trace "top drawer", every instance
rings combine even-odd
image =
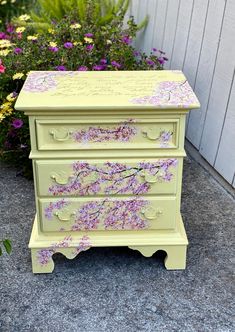
[[[178,148],[179,119],[149,119],[143,120],[127,119],[83,120],[36,120],[36,133],[38,150],[80,150],[119,149],[162,149],[166,148],[174,149]]]

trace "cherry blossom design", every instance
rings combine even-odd
[[[56,202],[50,202],[49,206],[45,209],[44,213],[46,218],[50,220],[52,219],[54,211],[56,210],[60,210],[69,205],[69,202],[67,202],[63,199],[61,200],[60,200]]]
[[[83,143],[94,142],[92,143],[99,142],[116,141],[125,142],[130,141],[137,133],[137,128],[132,125],[131,124],[135,121],[131,119],[122,123],[117,127],[111,128],[94,127],[90,127],[87,129],[83,129],[79,131],[74,132],[72,138],[77,142]]]
[[[164,130],[160,132],[160,135],[158,139],[160,143],[160,146],[163,148],[167,148],[169,147],[169,143],[172,139],[173,132],[169,131],[164,131]]]
[[[96,230],[101,223],[104,229],[113,230],[138,230],[145,229],[149,227],[148,223],[141,212],[149,203],[148,201],[136,197],[131,199],[119,200],[106,198],[102,200],[96,201],[91,201],[82,205],[76,212],[74,223],[71,227],[71,231],[81,231]],[[58,247],[58,244],[55,245]]]
[[[158,182],[169,182],[173,177],[171,169],[177,165],[178,161],[174,159],[160,159],[153,162],[141,162],[134,166],[128,166],[128,165],[116,162],[106,162],[101,166],[93,165],[83,161],[74,162],[72,166],[73,172],[69,179],[68,183],[64,185],[58,184],[54,184],[49,187],[49,193],[54,196],[69,195],[77,195],[82,196],[93,195],[101,193],[108,195],[127,194],[140,195],[148,192],[150,188],[150,184],[146,180],[147,176],[155,177]],[[50,216],[50,211],[53,210],[53,206],[49,207],[47,212]],[[66,204],[61,202],[60,204]]]
[[[161,107],[174,106],[187,108],[193,105],[198,104],[198,101],[191,88],[187,80],[182,81],[166,81],[159,83],[153,95],[134,98],[129,102],[136,104],[150,104]]]
[[[34,72],[30,73],[30,74],[25,82],[23,89],[25,91],[32,92],[30,93],[40,92],[44,92],[54,90],[56,89],[58,82],[57,84],[56,78],[59,77],[67,75],[73,75],[73,72],[68,72],[64,73],[58,72],[42,72],[38,71],[40,72]]]
[[[62,240],[58,242],[51,245],[51,247],[39,250],[38,249],[37,256],[37,260],[40,265],[47,265],[51,258],[54,253],[56,253],[58,247],[59,248],[67,248],[71,245],[72,239],[71,235],[69,235]],[[84,235],[80,240],[78,245],[75,249],[74,254],[78,255],[77,254],[90,248],[91,246],[90,240],[88,236]]]

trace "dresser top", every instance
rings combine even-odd
[[[171,109],[182,108],[191,109],[200,107],[199,102],[183,73],[180,71],[173,71],[163,70],[161,71],[90,71],[84,72],[80,71],[72,72],[68,71],[64,72],[52,71],[34,71],[30,72],[26,80],[18,98],[15,107],[18,110],[57,110],[68,109],[72,110],[93,109],[146,109]]]

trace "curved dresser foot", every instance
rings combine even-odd
[[[186,268],[186,259],[187,245],[170,245],[168,246],[129,246],[130,249],[137,250],[144,256],[146,257],[150,257],[156,252],[160,250],[161,250],[165,251],[167,255],[165,258],[164,263],[167,270],[182,270]]]

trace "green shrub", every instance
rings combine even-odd
[[[109,24],[97,26],[97,21],[87,20],[76,21],[73,13],[55,22],[47,30],[35,32],[35,26],[28,15],[24,15],[17,19],[18,26],[11,26],[0,41],[0,140],[0,153],[2,158],[19,166],[26,175],[31,171],[31,164],[28,160],[30,146],[28,120],[21,112],[14,110],[14,104],[29,71],[34,70],[69,70],[73,71],[82,70],[139,70],[162,69],[166,59],[161,51],[153,50],[149,56],[142,52],[136,52],[131,43],[136,35],[138,28],[131,16],[125,28],[123,24],[123,15],[114,15]]]

